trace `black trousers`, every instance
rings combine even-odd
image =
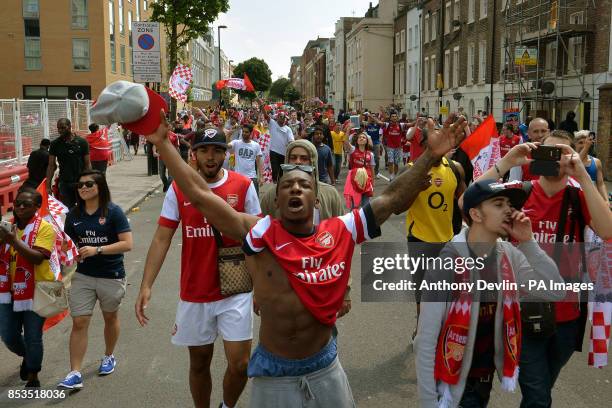
[[[285,156],[272,151],[270,151],[270,160],[272,169],[272,173],[273,183],[277,183],[281,170],[281,166],[285,161]]]

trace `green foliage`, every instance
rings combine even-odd
[[[246,72],[256,91],[265,91],[269,89],[272,83],[271,76],[271,71],[265,61],[254,57],[238,64],[233,71],[233,76],[237,78],[242,78]],[[241,97],[245,97],[251,99],[255,98],[256,93],[252,92],[248,92],[240,90],[235,90]]]
[[[292,86],[294,85],[289,84],[286,88],[283,96],[285,100],[289,101],[289,103],[293,105],[293,104],[301,98],[301,95],[299,91]]]
[[[187,45],[192,40],[208,34],[210,25],[217,19],[219,14],[229,11],[229,0],[159,0],[154,3],[149,3],[152,10],[152,14],[151,21],[155,21],[161,23],[166,34],[168,46],[168,64],[169,72],[172,73],[179,59],[179,51]],[[176,100],[171,99],[171,117],[173,118],[176,113]]]
[[[151,20],[159,22],[164,25],[169,41],[175,37],[177,48],[181,48],[187,45],[190,40],[206,35],[210,26],[217,18],[220,13],[226,13],[229,9],[229,0],[159,0],[154,3],[149,3],[152,10],[152,16]]]
[[[272,83],[270,88],[269,95],[272,98],[283,99],[287,88],[290,84],[290,80],[286,78],[281,77]]]

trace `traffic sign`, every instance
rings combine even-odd
[[[132,57],[134,77],[134,82],[161,82],[161,64],[160,41],[160,27],[158,22],[132,22],[132,42],[133,46]]]
[[[446,106],[441,106],[440,108],[440,112],[438,112],[442,115],[448,115],[449,113],[449,108]]]
[[[537,65],[538,56],[538,52],[537,48],[529,48],[522,46],[517,46],[515,50],[515,65],[526,65],[533,66]]]

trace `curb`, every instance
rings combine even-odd
[[[151,187],[148,192],[143,195],[142,197],[138,198],[135,199],[129,202],[124,208],[124,213],[126,216],[131,212],[133,208],[137,207],[140,204],[147,198],[150,196],[164,184],[159,180],[158,179]]]

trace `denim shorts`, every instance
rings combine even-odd
[[[328,344],[315,354],[304,359],[295,360],[282,358],[271,353],[260,345],[254,350],[248,365],[247,373],[248,377],[272,377],[303,376],[309,374],[327,367],[333,362],[337,355],[337,345],[336,338],[332,336]]]

